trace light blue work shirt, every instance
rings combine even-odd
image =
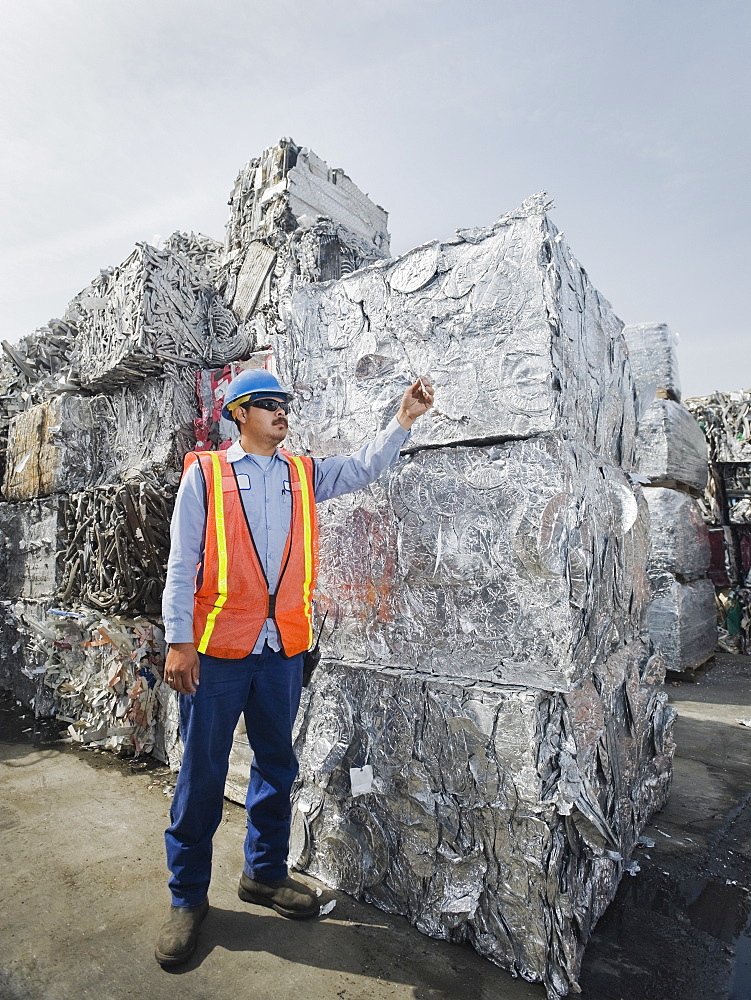
[[[256,456],[246,453],[238,441],[227,448],[227,458],[234,466],[247,518],[271,592],[275,591],[291,521],[292,506],[288,463],[277,453],[271,456]],[[166,642],[193,642],[193,616],[195,584],[198,565],[202,561],[206,513],[203,479],[197,461],[189,468],[180,485],[171,524],[171,545],[162,607]],[[395,462],[410,433],[393,418],[374,440],[351,456],[336,456],[315,460],[314,489],[317,503],[363,488],[375,480]],[[267,619],[252,652],[261,653],[265,642],[277,652],[280,648],[276,627],[271,619]]]

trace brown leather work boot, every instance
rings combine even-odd
[[[179,907],[171,906],[169,914],[159,931],[155,951],[156,960],[164,967],[176,966],[188,960],[196,948],[200,927],[209,909],[209,903],[206,899],[202,904],[192,907]]]
[[[241,900],[272,908],[283,916],[293,919],[304,919],[317,916],[319,911],[319,902],[315,892],[305,884],[288,876],[280,881],[265,883],[251,879],[243,872],[240,879],[238,895]]]

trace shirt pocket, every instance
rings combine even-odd
[[[288,487],[284,488],[278,497],[278,502],[275,506],[276,514],[276,527],[283,540],[285,540],[290,529],[292,509],[292,495]]]

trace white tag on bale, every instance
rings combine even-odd
[[[351,790],[353,797],[368,794],[372,791],[373,777],[373,769],[371,765],[365,765],[361,768],[354,767],[350,769]]]

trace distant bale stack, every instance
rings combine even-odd
[[[653,488],[645,490],[650,516],[650,557],[648,567],[653,593],[648,615],[650,634],[675,670],[693,669],[711,657],[715,649],[717,638],[717,618],[712,581],[707,576],[710,563],[709,533],[705,524],[697,501],[685,493],[671,489]]]
[[[680,401],[680,388],[674,336],[665,323],[643,323],[624,328],[641,407],[638,429],[638,470],[648,487],[645,492],[649,508],[651,545],[648,571],[654,592],[647,619],[653,644],[665,655],[668,669],[680,673],[695,670],[712,656],[718,639],[713,587],[707,576],[709,565],[709,542],[696,499],[705,488],[707,477],[707,449],[703,433],[689,410]]]

